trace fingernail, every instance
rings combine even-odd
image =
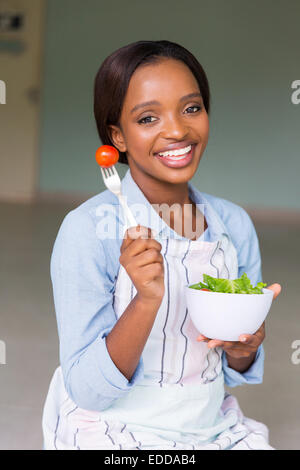
[[[242,337],[241,340],[243,342],[247,342],[247,337]]]

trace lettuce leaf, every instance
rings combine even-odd
[[[266,287],[267,283],[259,282],[256,287],[253,287],[246,273],[244,273],[240,278],[233,280],[219,278],[215,278],[207,274],[203,274],[203,281],[189,286],[191,288],[199,290],[203,288],[208,289],[213,292],[228,293],[251,294],[262,294],[262,288]]]

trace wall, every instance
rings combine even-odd
[[[299,184],[300,165],[299,150],[300,106],[291,103],[292,82],[300,78],[299,46],[300,42],[299,16],[300,4],[299,0],[263,0],[244,1],[236,0],[189,0],[182,2],[171,0],[145,2],[116,0],[112,2],[93,0],[76,0],[48,0],[44,68],[44,77],[40,175],[40,192],[48,193],[96,194],[104,189],[94,158],[94,152],[101,143],[97,135],[93,114],[93,80],[100,65],[107,55],[122,46],[141,39],[153,40],[166,39],[182,44],[196,56],[206,70],[211,88],[212,100],[210,140],[197,173],[192,181],[201,190],[233,201],[244,206],[280,209],[300,209]],[[118,165],[122,176],[128,168],[123,165]]]

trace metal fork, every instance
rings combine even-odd
[[[127,220],[127,228],[133,226],[137,226],[138,224],[126,202],[126,198],[122,195],[121,188],[121,181],[116,169],[114,165],[110,167],[106,168],[100,167],[105,185],[109,190],[117,196],[123,209],[125,216]]]

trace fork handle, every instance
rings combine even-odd
[[[118,198],[123,209],[127,222],[128,228],[132,226],[137,226],[138,224],[133,215],[131,211],[126,202],[124,195],[120,194],[118,194]]]

